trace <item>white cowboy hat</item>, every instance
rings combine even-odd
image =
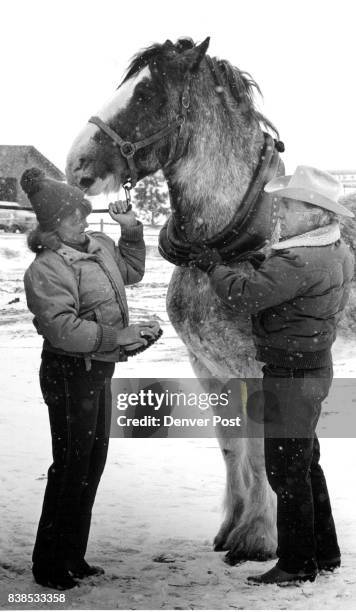
[[[296,169],[293,175],[283,176],[276,177],[267,183],[264,188],[265,192],[272,194],[279,197],[284,197],[309,203],[331,211],[337,214],[349,217],[354,217],[354,214],[344,206],[337,201],[342,194],[342,185],[334,176],[327,172],[308,166],[300,165]]]

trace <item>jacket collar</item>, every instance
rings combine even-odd
[[[339,223],[335,221],[328,225],[318,228],[300,235],[294,236],[290,238],[271,245],[272,250],[278,250],[296,247],[300,247],[325,246],[334,243],[341,238]]]
[[[85,259],[91,259],[95,256],[98,255],[102,248],[98,241],[88,233],[87,235],[89,240],[87,252],[82,252],[78,250],[67,245],[63,244],[60,247],[56,252],[65,260],[68,265],[71,265],[77,261]]]

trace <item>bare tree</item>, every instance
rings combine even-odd
[[[166,216],[169,214],[169,203],[167,190],[163,174],[159,172],[147,177],[140,181],[135,189],[134,199],[135,207],[139,210],[147,213],[151,224],[155,225],[159,216],[163,214]]]

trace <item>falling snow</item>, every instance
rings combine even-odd
[[[111,439],[106,469],[98,492],[87,559],[105,567],[105,576],[82,582],[81,587],[66,593],[66,609],[264,609],[267,605],[273,609],[356,609],[356,534],[354,522],[356,497],[355,488],[350,482],[350,467],[356,464],[356,448],[353,439],[321,439],[322,464],[326,472],[343,556],[343,567],[332,575],[319,575],[316,582],[282,588],[276,586],[256,587],[247,585],[246,576],[269,569],[271,562],[247,562],[235,567],[223,564],[223,553],[212,553],[212,541],[222,519],[222,500],[224,484],[224,465],[215,439],[189,439],[147,440]],[[42,339],[36,335],[24,302],[22,276],[33,255],[25,249],[24,236],[0,236],[0,304],[2,311],[0,353],[2,375],[0,420],[2,429],[1,478],[2,523],[0,537],[0,599],[2,607],[9,608],[7,593],[55,593],[34,584],[31,573],[31,554],[50,458],[50,439],[47,413],[37,381]],[[166,286],[173,266],[158,258],[155,246],[148,247],[148,263],[145,277],[139,285],[127,290],[132,320],[154,314],[160,318],[164,333],[162,339],[149,350],[117,367],[116,376],[193,376],[186,351],[169,324],[165,310]],[[345,340],[339,339],[334,347],[335,377],[356,377],[356,350]],[[26,608],[49,608],[49,604],[27,604]],[[20,301],[6,306],[14,297],[19,297]]]

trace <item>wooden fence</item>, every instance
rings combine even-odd
[[[106,233],[114,239],[118,239],[120,235],[120,228],[119,224],[101,217],[101,218],[93,222],[89,218],[89,228],[93,230],[104,232]],[[157,249],[158,241],[158,235],[160,230],[162,226],[158,225],[153,226],[149,224],[144,224],[144,235],[145,241],[147,246],[156,247]]]

